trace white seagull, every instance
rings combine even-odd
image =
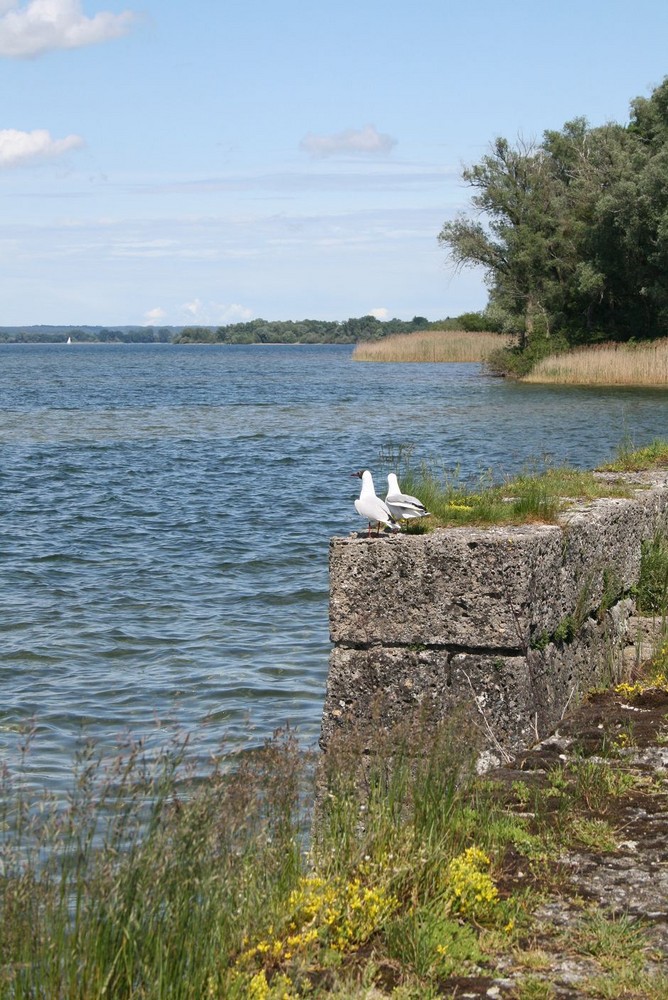
[[[380,525],[384,524],[393,531],[399,531],[399,527],[394,523],[390,511],[384,501],[375,494],[373,479],[370,471],[366,470],[351,474],[363,480],[359,499],[355,500],[355,507],[359,515],[367,519],[368,523],[368,537],[374,525],[377,529],[376,534],[380,534]]]
[[[396,473],[391,473],[387,476],[388,492],[385,499],[385,503],[393,519],[398,521],[428,516],[429,512],[421,501],[414,496],[403,494],[400,490]]]

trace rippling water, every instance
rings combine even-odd
[[[291,723],[308,742],[317,737],[327,669],[327,555],[329,537],[363,527],[352,506],[358,484],[349,473],[363,466],[373,469],[379,493],[385,484],[380,450],[410,444],[415,460],[437,461],[468,475],[490,468],[510,472],[543,455],[588,468],[611,455],[625,435],[639,444],[668,433],[668,395],[659,391],[566,389],[518,385],[482,375],[477,365],[372,365],[351,363],[349,347],[194,347],[161,345],[5,345],[0,346],[0,562],[0,761],[16,756],[18,728],[34,718],[37,732],[31,758],[41,780],[58,788],[69,774],[73,751],[83,732],[110,744],[122,733],[150,734],[169,722],[197,735],[202,749],[260,741],[280,725]]]

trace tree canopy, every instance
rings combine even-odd
[[[381,321],[372,315],[356,318],[351,318],[343,322],[307,319],[299,321],[269,321],[259,318],[251,321],[216,327],[185,327],[174,341],[178,343],[224,343],[228,344],[261,343],[294,343],[307,344],[330,343],[355,343],[359,341],[379,339],[391,333],[402,333],[423,330],[431,325],[425,317],[416,316],[410,321],[395,319]]]
[[[459,318],[431,323],[421,315],[407,321],[395,319],[381,321],[372,315],[349,319],[343,322],[305,319],[298,321],[269,321],[262,319],[222,326],[152,327],[46,326],[0,327],[0,343],[33,342],[66,342],[69,336],[74,342],[179,343],[240,344],[263,343],[297,343],[301,344],[340,343],[350,344],[362,340],[375,340],[392,333],[404,333],[452,324],[457,328],[486,329],[485,321],[481,314],[468,313]]]
[[[668,77],[648,97],[632,100],[630,119],[625,126],[613,123],[592,128],[583,117],[567,122],[560,131],[545,131],[541,143],[510,142],[498,137],[480,162],[463,170],[463,178],[473,188],[472,203],[476,216],[461,215],[444,225],[438,237],[457,266],[482,266],[490,290],[489,313],[503,319],[504,328],[516,332],[523,348],[536,336],[559,335],[570,343],[651,338],[668,335]]]

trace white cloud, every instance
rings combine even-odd
[[[395,146],[397,141],[388,134],[379,133],[373,124],[368,124],[361,129],[348,129],[332,135],[318,136],[311,133],[307,134],[300,144],[300,148],[316,157],[322,157],[351,154],[387,154]]]
[[[115,257],[161,258],[177,256],[184,256],[177,240],[166,238],[159,238],[153,239],[147,238],[145,239],[118,239],[110,245],[110,253]]]
[[[144,324],[150,326],[161,323],[165,318],[167,314],[163,308],[159,307],[148,310],[144,315]]]
[[[50,50],[75,48],[106,41],[119,37],[127,33],[135,20],[135,14],[129,10],[118,14],[102,11],[89,18],[82,12],[80,0],[31,0],[22,8],[17,0],[0,0],[0,56],[19,58],[34,56]]]
[[[202,301],[196,298],[190,302],[183,304],[183,308],[185,312],[193,318],[197,318],[201,312],[202,308]]]
[[[312,192],[345,192],[358,191],[391,192],[434,189],[442,200],[444,185],[458,193],[456,207],[466,207],[461,185],[461,168],[446,166],[429,166],[398,162],[393,159],[356,158],[353,163],[352,158],[328,167],[324,164],[308,164],[294,170],[279,172],[258,172],[248,171],[241,174],[222,174],[215,176],[177,180],[138,182],[131,185],[129,190],[141,196],[223,193],[233,195],[257,191],[291,197]]]
[[[195,319],[199,325],[209,326],[214,325],[226,325],[230,323],[249,321],[255,314],[253,310],[239,303],[225,304],[213,302],[203,302],[200,298],[196,298],[191,301],[182,304],[181,309],[183,314],[181,320],[190,323]]]
[[[390,316],[389,310],[385,307],[381,307],[370,310],[370,315],[374,316],[377,320],[387,320]]]
[[[251,320],[255,314],[253,310],[240,304],[234,303],[224,308],[223,317],[220,322],[224,323],[243,322]]]
[[[61,155],[70,150],[78,148],[84,145],[84,141],[80,136],[70,135],[62,139],[53,139],[48,130],[39,129],[28,132],[11,129],[2,129],[0,133],[0,168],[11,167],[35,160]]]

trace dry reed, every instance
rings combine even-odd
[[[535,383],[553,383],[594,385],[665,386],[668,382],[668,338],[645,344],[624,344],[608,343],[590,347],[579,348],[562,354],[549,356],[541,360],[521,381]]]
[[[501,347],[508,346],[510,339],[495,333],[433,330],[406,334],[391,335],[378,341],[358,343],[351,358],[357,361],[390,362],[442,362],[446,363],[479,362],[484,361],[491,352]]]

